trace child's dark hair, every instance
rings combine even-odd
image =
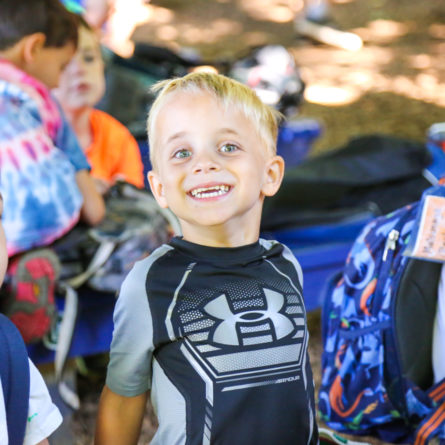
[[[78,32],[78,27],[75,15],[67,10],[59,0],[0,0],[0,51],[7,49],[13,46],[25,36],[40,32],[46,36],[45,47],[53,47],[60,48],[71,42],[77,47]]]

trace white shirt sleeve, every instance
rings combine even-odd
[[[63,419],[59,409],[53,403],[46,385],[40,373],[30,359],[29,361],[30,373],[30,390],[28,414],[27,424],[25,434],[24,445],[35,445],[51,435],[60,425]]]

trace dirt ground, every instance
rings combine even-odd
[[[424,141],[427,130],[432,123],[445,121],[445,2],[441,0],[337,0],[332,2],[332,20],[340,29],[354,31],[363,39],[364,45],[360,51],[351,52],[316,43],[297,36],[293,28],[293,15],[299,0],[152,0],[150,4],[140,6],[142,12],[134,22],[140,22],[132,34],[134,40],[157,44],[177,50],[192,49],[208,60],[237,57],[253,45],[272,43],[284,45],[294,56],[306,86],[304,103],[300,107],[299,116],[318,119],[322,123],[323,133],[313,146],[313,154],[339,146],[353,136],[379,132]],[[79,445],[90,445],[97,404],[99,384],[86,386],[82,408],[75,416],[75,427]],[[316,385],[319,381],[321,344],[319,310],[308,315],[311,334],[310,347]],[[154,431],[152,413],[148,412],[144,423],[142,443],[147,443]],[[367,437],[374,444],[383,443]]]

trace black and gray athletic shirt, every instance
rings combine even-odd
[[[114,312],[114,329],[107,383],[112,392],[125,396],[136,396],[151,388],[151,397],[159,422],[159,428],[151,444],[174,445],[178,444],[304,445],[317,443],[318,435],[316,426],[312,375],[307,351],[308,335],[302,292],[302,270],[289,249],[276,242],[260,240],[256,243],[236,248],[217,248],[202,246],[175,237],[170,243],[162,246],[145,259],[136,263],[123,284]]]

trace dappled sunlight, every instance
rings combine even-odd
[[[410,30],[411,26],[405,23],[401,23],[389,20],[381,20],[370,21],[366,28],[357,29],[356,31],[365,41],[375,43],[389,43],[407,34]]]
[[[445,84],[444,80],[445,60],[442,66],[436,66],[431,54],[414,54],[406,56],[406,65],[411,67],[413,71],[413,76],[397,74],[397,69],[401,67],[396,62],[399,55],[396,49],[373,46],[367,45],[360,52],[352,54],[345,51],[322,48],[295,49],[294,53],[297,63],[301,68],[301,74],[307,85],[304,98],[311,103],[329,106],[336,106],[350,104],[358,100],[363,96],[375,92],[391,92],[408,98],[436,104],[440,106],[445,106]]]
[[[162,41],[169,42],[173,41],[177,39],[179,35],[179,31],[178,28],[172,25],[164,25],[159,27],[156,31],[156,37],[160,40]]]
[[[430,55],[426,54],[417,54],[408,57],[408,61],[410,65],[414,68],[419,69],[426,69],[431,67],[432,65],[432,60]]]
[[[240,23],[226,19],[216,19],[199,27],[186,24],[177,26],[177,31],[178,33],[186,44],[195,44],[201,41],[205,41],[207,43],[214,43],[228,36],[232,36],[242,32],[242,27]]]
[[[273,22],[282,23],[292,21],[294,17],[294,12],[290,6],[289,2],[285,2],[276,0],[239,0],[240,7],[251,17],[256,20],[272,21]]]
[[[440,39],[445,40],[445,25],[443,24],[433,24],[429,27],[428,31],[431,37],[438,39]]]
[[[113,12],[107,24],[107,31],[104,37],[104,43],[114,50],[114,51],[123,56],[128,56],[132,54],[134,45],[130,38],[137,25],[144,23],[152,18],[151,6],[145,4],[144,0],[115,0],[113,8]]]
[[[288,48],[294,56],[306,85],[306,98],[309,102],[331,106],[346,104],[359,100],[364,95],[375,92],[390,92],[413,99],[444,105],[445,97],[444,89],[445,59],[441,56],[445,51],[445,25],[440,23],[429,24],[422,37],[415,17],[396,21],[397,13],[386,17],[375,14],[372,20],[363,20],[350,30],[358,35],[364,42],[364,46],[352,52],[324,45],[314,45],[307,41],[297,40],[294,25],[295,12],[301,9],[303,0],[234,0],[196,1],[197,9],[184,20],[188,6],[176,0],[153,0],[148,5],[142,0],[117,0],[117,17],[113,17],[110,25],[118,31],[115,40],[125,39],[136,25],[145,22],[144,26],[137,27],[133,39],[169,47],[177,51],[188,48],[200,54],[206,60],[226,59],[245,52],[247,48],[260,45],[281,43]],[[418,37],[425,40],[425,49],[417,53],[409,53],[409,45],[402,43]],[[332,0],[334,10],[338,4],[338,11],[353,11],[355,0]],[[129,53],[129,47],[128,43],[112,47],[120,54]],[[369,4],[369,10],[378,12],[378,6]],[[351,16],[343,12],[352,25]],[[123,22],[132,22],[131,26]]]
[[[445,83],[438,81],[437,77],[423,73],[421,73],[413,79],[403,76],[397,76],[396,78],[388,79],[386,91],[392,91],[396,93],[410,98],[424,101],[434,103],[440,106],[445,106]]]
[[[304,94],[305,100],[311,103],[324,105],[327,106],[337,106],[350,104],[358,100],[361,95],[359,90],[351,86],[345,87],[340,87],[318,84],[311,84],[306,89]]]
[[[173,21],[175,15],[173,11],[166,8],[152,5],[148,5],[147,8],[149,12],[149,16],[148,19],[150,23],[155,24],[164,24],[169,23]]]
[[[338,84],[342,82],[366,78],[368,81],[373,76],[380,71],[381,67],[391,63],[394,59],[393,52],[389,49],[374,47],[366,47],[356,53],[325,48],[308,48],[295,49],[293,53],[298,64],[304,73],[305,80],[309,83],[331,79]]]
[[[369,69],[343,70],[334,70],[328,77],[325,69],[324,75],[317,75],[317,79],[309,81],[305,93],[305,98],[308,102],[330,106],[349,104],[368,93],[377,92],[391,92],[408,98],[436,104],[441,107],[445,106],[445,82],[439,80],[437,76],[421,72],[413,78],[406,76],[385,76],[377,68],[373,70]],[[307,69],[304,69],[306,80],[310,74]],[[339,77],[333,76],[336,71]]]

